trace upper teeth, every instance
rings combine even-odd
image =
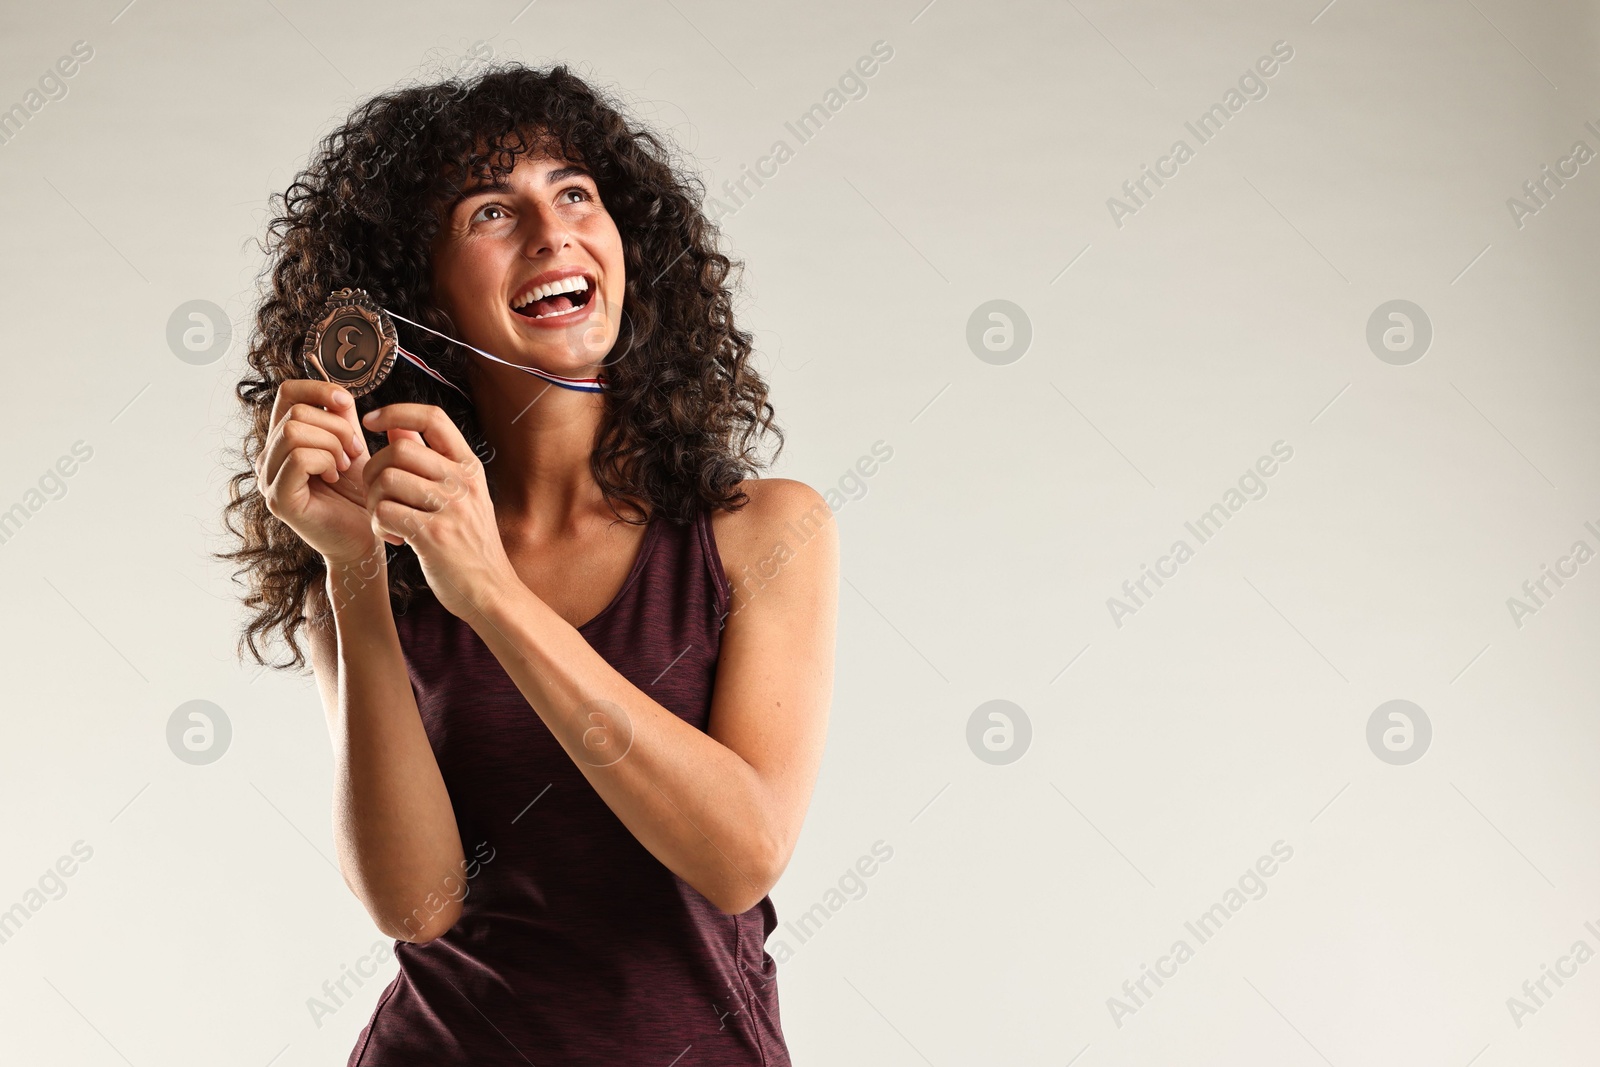
[[[514,309],[523,307],[535,301],[560,294],[587,290],[589,286],[587,279],[581,275],[575,275],[544,284],[528,291],[514,300],[511,305]]]

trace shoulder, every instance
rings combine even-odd
[[[736,511],[717,511],[713,513],[712,524],[720,546],[737,555],[744,549],[770,549],[775,541],[811,536],[825,530],[833,537],[833,510],[821,494],[803,482],[783,478],[750,479],[740,482],[738,487],[747,496],[747,502]]]
[[[738,484],[747,497],[746,505],[735,511],[715,511],[712,516],[712,529],[729,583],[736,588],[747,567],[770,581],[776,571],[804,552],[811,565],[800,569],[827,581],[836,570],[838,542],[832,507],[819,492],[803,482],[782,478],[749,479]]]

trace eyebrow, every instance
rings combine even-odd
[[[510,187],[503,178],[494,181],[479,183],[461,190],[451,205],[452,210],[471,197],[488,193],[501,193],[508,192]],[[554,185],[573,177],[586,177],[594,180],[587,170],[578,165],[569,165],[549,171],[546,176],[546,185]]]

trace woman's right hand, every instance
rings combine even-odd
[[[257,485],[270,511],[331,564],[361,561],[382,547],[382,539],[375,533],[366,503],[367,492],[363,474],[369,456],[352,397],[333,383],[312,379],[290,379],[281,383],[274,401],[266,443],[256,465]]]

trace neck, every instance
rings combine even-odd
[[[488,445],[493,449],[485,470],[494,492],[496,513],[504,532],[508,526],[516,526],[520,539],[540,540],[579,530],[599,514],[610,516],[610,509],[590,469],[590,460],[604,408],[604,394],[566,389],[514,370],[473,368],[474,405]]]

